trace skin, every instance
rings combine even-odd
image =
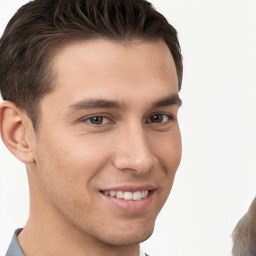
[[[174,61],[166,44],[162,40],[151,42],[133,41],[126,44],[103,40],[94,40],[65,46],[53,59],[53,70],[56,76],[54,83],[54,91],[44,96],[40,103],[40,113],[38,137],[36,136],[30,119],[11,102],[3,102],[1,106],[1,129],[3,141],[13,154],[26,165],[29,180],[31,205],[29,218],[25,227],[17,238],[26,256],[35,255],[39,256],[44,255],[123,255],[139,256],[139,243],[147,239],[152,234],[157,215],[166,201],[171,189],[175,175],[181,159],[181,139],[177,116],[179,104],[166,99],[178,98],[178,83]],[[130,212],[122,211],[104,201],[100,190],[118,186],[138,186],[150,183],[155,188],[151,203],[145,210],[138,212]],[[91,116],[104,117],[101,124],[93,124]],[[101,102],[112,101],[109,106],[99,104],[99,98]],[[88,109],[88,100],[93,103]],[[154,115],[161,121],[155,122]]]

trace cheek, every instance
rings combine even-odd
[[[76,149],[71,147],[67,148],[64,146],[57,151],[55,151],[56,147],[42,146],[41,148],[41,152],[38,163],[38,170],[42,187],[42,194],[45,199],[58,211],[64,219],[68,219],[77,226],[84,226],[86,222],[84,216],[94,216],[96,219],[97,211],[97,204],[95,204],[95,193],[92,192],[95,188],[95,180],[94,178],[101,169],[103,161],[97,161],[97,155],[93,149],[89,150],[84,146],[83,150],[79,149],[79,145]]]
[[[181,159],[182,149],[181,142],[181,138],[179,130],[176,132],[171,132],[162,136],[163,137],[159,136],[157,140],[158,142],[155,141],[154,146],[155,144],[155,155],[158,160],[159,168],[163,171],[155,171],[156,179],[160,181],[159,185],[161,193],[160,197],[164,200],[160,202],[163,205],[167,198],[171,190],[177,169],[178,169]]]
[[[152,142],[153,147],[157,158],[162,166],[166,168],[169,173],[171,173],[175,172],[178,167],[180,163],[182,152],[181,136],[179,130],[175,131],[174,131],[158,136],[156,136]]]
[[[94,188],[94,178],[108,161],[108,156],[104,152],[99,145],[91,143],[86,143],[81,139],[75,141],[68,140],[67,138],[57,139],[44,141],[39,144],[39,150],[37,158],[37,167],[39,172],[40,178],[47,193],[48,197],[56,201],[59,200],[58,204],[64,201],[72,201],[73,203],[78,202],[82,202],[91,200],[89,191]]]

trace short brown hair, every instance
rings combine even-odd
[[[248,211],[241,219],[236,226],[234,230],[232,235],[233,237],[233,243],[232,255],[235,256],[255,256],[256,254],[256,197],[255,197]]]
[[[38,113],[40,100],[45,94],[50,92],[53,88],[52,83],[54,76],[51,71],[51,59],[58,49],[69,43],[91,39],[103,38],[118,41],[129,41],[135,39],[146,41],[150,41],[159,39],[163,39],[168,46],[175,62],[180,90],[181,86],[183,69],[182,59],[179,42],[177,36],[177,32],[160,13],[156,11],[150,3],[144,0],[35,0],[21,7],[10,21],[0,41],[0,89],[3,99],[15,103],[17,107],[25,111],[31,119],[35,129]]]

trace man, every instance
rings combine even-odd
[[[143,0],[35,0],[22,7],[10,21],[0,42],[0,83],[2,96],[4,100],[0,108],[1,137],[8,149],[21,161],[26,165],[30,191],[30,214],[25,228],[16,230],[6,256],[25,255],[77,255],[81,256],[110,255],[134,256],[145,255],[140,250],[139,244],[151,236],[157,215],[166,201],[172,186],[175,174],[181,160],[181,140],[177,116],[178,110],[181,103],[178,93],[181,87],[182,73],[182,59],[176,31],[149,3]]]

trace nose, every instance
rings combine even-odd
[[[116,149],[114,159],[114,165],[117,169],[122,170],[128,170],[143,174],[151,171],[151,170],[155,165],[157,161],[150,147],[150,143],[149,138],[147,138],[144,132],[142,127],[137,126],[130,129],[126,129],[126,130],[120,133],[118,137],[116,137]]]

